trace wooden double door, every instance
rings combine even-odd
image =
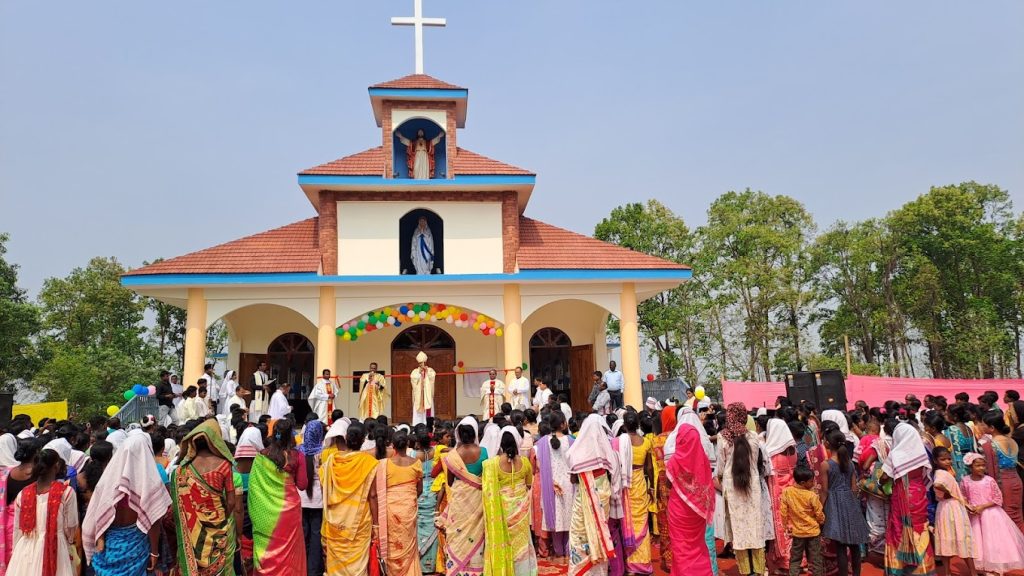
[[[421,350],[428,356],[427,365],[434,369],[436,373],[450,373],[437,376],[434,383],[433,415],[438,418],[449,420],[454,419],[457,414],[456,393],[456,377],[451,372],[456,363],[456,354],[454,341],[448,333],[435,326],[427,324],[417,324],[400,333],[392,343],[391,360],[391,373],[397,375],[392,378],[391,394],[392,402],[391,415],[395,422],[411,423],[413,402],[411,384],[408,376],[419,366],[416,357]]]

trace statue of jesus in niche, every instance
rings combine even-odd
[[[429,179],[434,177],[435,171],[435,145],[439,143],[445,134],[442,130],[432,141],[425,138],[423,129],[419,129],[414,140],[406,139],[399,131],[395,133],[399,140],[406,148],[407,165],[409,177],[415,179]]]

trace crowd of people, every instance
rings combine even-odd
[[[733,556],[740,574],[860,574],[863,560],[874,557],[890,575],[947,573],[955,556],[974,574],[1024,569],[1024,497],[1018,443],[1024,440],[1024,405],[1015,391],[1007,391],[1001,409],[994,391],[977,398],[910,397],[873,408],[859,401],[851,411],[825,410],[779,398],[776,406],[749,411],[741,402],[723,406],[691,397],[661,403],[651,397],[639,410],[628,406],[607,414],[575,412],[554,396],[537,410],[502,405],[492,418],[391,425],[386,417],[350,420],[339,409],[321,420],[314,411],[304,422],[266,414],[251,422],[244,405],[231,405],[227,421],[212,414],[165,426],[157,414],[124,428],[117,419],[94,418],[82,423],[15,417],[0,437],[0,576],[307,574],[311,575],[536,575],[540,558],[574,575],[651,575],[657,567],[672,574],[718,575],[718,554]]]

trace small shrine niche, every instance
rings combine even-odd
[[[447,179],[446,135],[443,129],[433,121],[423,118],[413,118],[402,123],[393,132],[393,177],[397,179]]]
[[[399,272],[404,275],[422,275],[443,274],[444,266],[444,222],[440,216],[428,209],[415,209],[405,214],[399,221]]]

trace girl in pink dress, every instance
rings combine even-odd
[[[975,564],[979,571],[1002,574],[1014,570],[1024,569],[1024,536],[1001,506],[1002,502],[1002,494],[994,479],[985,474],[986,464],[984,456],[976,453],[969,453],[963,458],[971,473],[960,481],[968,510],[971,514],[972,533],[974,546]]]
[[[970,576],[977,576],[974,561],[974,549],[971,522],[963,497],[952,468],[952,457],[949,449],[941,446],[935,446],[932,455],[935,465],[935,472],[933,483],[935,494],[938,501],[934,520],[934,544],[936,556],[942,560],[942,566],[947,575],[950,571],[950,559],[955,556],[962,558],[967,565]]]

